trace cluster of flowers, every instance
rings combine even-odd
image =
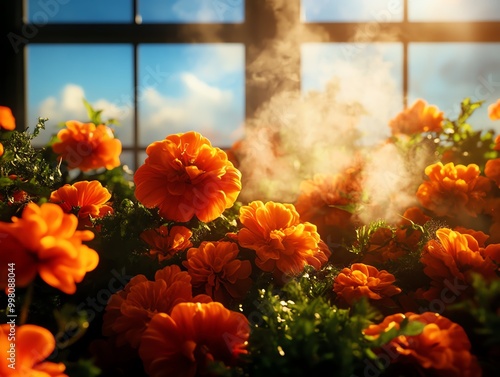
[[[236,201],[242,189],[242,167],[238,167],[238,149],[227,153],[195,131],[171,135],[148,146],[144,163],[133,175],[133,200],[158,220],[141,226],[138,234],[146,252],[138,256],[151,262],[154,271],[136,274],[117,290],[110,292],[102,318],[102,337],[91,342],[94,357],[108,360],[98,365],[126,363],[127,358],[138,358],[146,374],[153,376],[175,375],[179,376],[216,375],[214,364],[223,365],[226,371],[243,364],[242,356],[251,356],[252,323],[242,305],[249,293],[268,283],[279,289],[311,267],[317,271],[329,271],[327,286],[333,308],[351,308],[364,299],[385,316],[365,327],[362,334],[373,341],[409,322],[420,322],[423,331],[411,335],[397,333],[373,350],[374,357],[390,350],[390,364],[405,365],[436,376],[481,376],[482,365],[473,350],[467,329],[443,315],[445,305],[473,297],[476,273],[488,282],[498,280],[500,257],[500,239],[496,231],[500,225],[500,158],[487,158],[484,165],[434,161],[425,168],[425,178],[416,189],[417,204],[406,209],[399,224],[362,224],[359,217],[366,200],[363,190],[365,174],[363,160],[358,160],[343,172],[333,175],[317,175],[303,182],[296,203],[263,202],[256,200],[244,205]],[[0,171],[5,180],[0,193],[4,205],[17,208],[12,219],[0,222],[0,288],[7,288],[7,265],[15,262],[17,287],[29,290],[35,284],[45,284],[70,297],[107,256],[105,248],[99,246],[111,221],[122,209],[119,198],[98,179],[87,179],[93,171],[120,169],[121,144],[107,125],[69,121],[50,148],[58,164],[82,174],[71,182],[58,184],[45,195],[29,192],[28,177],[19,177],[16,171]],[[65,364],[44,361],[54,350],[57,341],[47,328],[25,323],[17,325],[17,369],[10,368],[5,358],[0,359],[0,375],[16,375],[65,376]],[[444,113],[420,100],[391,120],[392,142],[400,146],[434,141],[446,134]],[[1,144],[0,161],[14,157],[16,150],[9,150],[9,136],[16,126],[9,108],[0,107]],[[204,223],[207,227],[221,219],[229,220],[222,236],[197,238]],[[420,271],[425,279],[408,284],[398,284],[407,271]],[[0,346],[8,347],[8,325],[0,326]],[[500,119],[500,101],[490,107],[490,119]],[[447,152],[457,153],[456,144],[434,154],[443,159]],[[500,137],[491,150],[500,150]],[[399,264],[409,268],[403,270],[393,267]],[[118,351],[110,355],[109,347]]]

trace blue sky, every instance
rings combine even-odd
[[[236,44],[184,45],[150,45],[138,46],[138,104],[140,143],[144,146],[171,133],[195,129],[205,134],[217,145],[226,147],[243,135],[244,107],[244,46]],[[98,108],[104,109],[103,116],[119,118],[122,124],[116,131],[125,146],[132,144],[132,124],[131,99],[133,94],[132,45],[28,45],[28,126],[33,126],[38,116],[49,117],[50,130],[37,140],[43,144],[52,132],[57,132],[57,123],[70,119],[86,120],[82,97]],[[387,121],[402,108],[402,46],[396,42],[377,45],[326,43],[320,44],[304,44],[301,49],[302,63],[302,89],[304,93],[311,90],[322,91],[331,79],[337,77],[341,86],[340,97],[345,100],[358,99],[371,114],[363,118],[361,128],[368,135],[381,138],[388,132]],[[467,96],[490,103],[500,97],[500,44],[411,44],[409,50],[409,103],[420,97],[438,106],[450,116],[455,116],[459,102]],[[243,18],[243,0],[141,0],[138,5],[143,22],[240,22]],[[307,21],[401,21],[402,13],[399,0],[303,0],[303,17]],[[42,8],[40,0],[30,0],[29,16],[34,22],[43,13],[53,22],[132,22],[131,0],[72,0],[52,8]],[[451,20],[490,18],[500,16],[500,0],[477,0],[473,2],[462,0],[409,0],[410,19],[434,21],[445,15]],[[485,105],[473,119],[482,128],[496,126],[487,118]]]

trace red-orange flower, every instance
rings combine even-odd
[[[165,140],[154,142],[146,148],[147,157],[144,164],[137,170],[134,177],[136,198],[144,205],[149,208],[158,207],[162,217],[171,220],[185,222],[196,216],[200,221],[207,222],[212,221],[221,215],[223,211],[233,205],[241,190],[241,174],[228,159],[226,153],[220,149],[212,146],[209,140],[196,132],[186,132],[168,136]]]
[[[8,324],[0,325],[0,351],[2,355],[0,359],[0,375],[3,377],[23,377],[27,376],[40,377],[68,377],[64,372],[66,368],[63,363],[56,363],[44,361],[54,351],[56,344],[54,336],[45,328],[29,324],[12,327]],[[14,335],[15,341],[9,336]]]
[[[112,207],[106,204],[111,197],[111,195],[107,189],[101,185],[99,181],[95,180],[93,181],[79,181],[72,185],[66,184],[62,187],[52,192],[49,200],[53,203],[57,204],[62,208],[65,213],[72,213],[78,216],[83,225],[91,225],[90,218],[99,218],[113,211]]]
[[[444,114],[436,106],[428,105],[426,101],[418,99],[408,108],[407,108],[400,113],[393,119],[389,123],[393,135],[402,134],[411,135],[423,132],[438,132],[442,130],[442,123],[444,119]]]
[[[370,326],[364,331],[365,335],[376,337],[393,328],[399,329],[405,317],[411,322],[416,321],[425,325],[423,330],[419,335],[409,336],[401,335],[392,340],[384,347],[392,363],[402,363],[419,370],[419,375],[428,375],[446,377],[479,377],[482,373],[476,357],[470,353],[471,344],[464,329],[459,325],[436,313],[426,312],[419,314],[409,312],[405,314],[396,314],[387,316],[380,324]]]
[[[500,100],[499,98],[496,102],[488,106],[488,114],[490,119],[493,120],[500,120]]]
[[[116,336],[116,342],[118,346],[128,344],[134,348],[138,347],[143,333],[152,317],[157,313],[170,313],[175,305],[182,302],[208,302],[212,299],[204,295],[192,296],[191,278],[187,272],[181,272],[180,267],[176,265],[166,267],[155,274],[155,281],[150,281],[143,275],[138,275],[131,279],[124,289],[112,295],[108,302],[103,320],[103,334],[107,336]]]
[[[10,108],[4,106],[0,106],[0,130],[2,129],[10,131],[14,130],[16,126],[15,123],[15,119]]]
[[[122,150],[122,146],[120,141],[114,137],[113,131],[108,127],[104,125],[96,125],[92,123],[82,123],[74,120],[66,122],[66,128],[58,132],[57,136],[60,141],[53,144],[52,148],[56,154],[60,155],[60,158],[67,162],[69,169],[79,168],[82,172],[101,168],[112,169],[120,165],[120,161],[119,157]]]
[[[15,263],[16,273],[16,285],[21,286],[26,286],[34,279],[37,273],[48,284],[68,294],[73,294],[76,290],[76,284],[82,281],[86,273],[95,269],[99,261],[99,257],[96,251],[81,243],[93,239],[94,235],[91,231],[77,231],[78,219],[73,214],[65,214],[57,204],[46,203],[39,206],[30,202],[24,209],[21,218],[12,217],[12,223],[0,222],[0,235],[4,235],[0,252],[0,287],[5,288],[7,280],[7,263]]]
[[[444,165],[438,161],[438,163],[430,165],[425,169],[425,173],[430,179],[421,184],[416,195],[423,207],[434,212],[438,216],[456,216],[466,214],[474,217],[481,212],[484,206],[487,194],[491,189],[490,179],[480,176],[480,170],[478,166],[474,164],[470,164],[467,166],[450,163]]]
[[[187,259],[183,264],[187,269],[192,278],[192,283],[195,288],[202,288],[204,292],[215,300],[226,304],[232,298],[243,298],[247,293],[252,283],[250,276],[252,270],[250,261],[246,260],[238,260],[239,249],[237,243],[220,241],[221,242],[202,242],[198,248],[192,248],[188,250]]]
[[[143,361],[146,372],[152,377],[168,376],[179,377],[191,377],[205,375],[207,366],[216,361],[220,361],[229,366],[235,365],[239,355],[247,353],[246,347],[250,331],[248,320],[243,314],[226,309],[220,302],[205,303],[181,303],[175,306],[170,315],[161,313],[154,316],[143,336],[139,350],[139,355]]]
[[[150,246],[150,254],[154,256],[158,256],[159,261],[167,260],[173,257],[175,254],[192,246],[191,240],[189,240],[192,235],[192,231],[183,226],[174,226],[169,230],[167,226],[162,226],[155,229],[149,229],[142,232],[140,238]]]
[[[343,299],[350,305],[357,301],[362,297],[365,297],[372,300],[379,300],[386,299],[401,292],[401,289],[392,284],[396,281],[395,276],[385,270],[380,271],[375,267],[359,263],[355,263],[349,268],[344,268],[337,276],[334,280],[333,289],[339,298]]]
[[[240,220],[243,226],[237,236],[239,244],[243,247],[254,250],[256,254],[256,265],[264,271],[276,273],[278,278],[281,274],[290,275],[296,275],[303,271],[306,264],[318,269],[327,261],[330,255],[329,250],[322,245],[315,225],[307,222],[301,223],[298,213],[292,204],[286,204],[270,202],[264,203],[260,201],[255,201],[240,208]]]

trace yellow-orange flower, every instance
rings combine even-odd
[[[485,254],[484,249],[480,248],[477,240],[471,234],[462,234],[447,228],[442,228],[436,231],[437,240],[428,241],[425,246],[420,260],[425,265],[424,269],[424,273],[432,279],[431,287],[427,292],[423,293],[424,298],[431,300],[440,296],[444,289],[450,290],[450,286],[462,285],[466,283],[465,287],[472,282],[470,275],[471,272],[479,273],[486,278],[491,278],[495,276],[496,266],[492,259]],[[493,252],[492,247],[488,251]]]
[[[247,293],[253,281],[249,277],[252,271],[250,260],[238,260],[239,249],[237,243],[221,241],[219,242],[202,242],[198,248],[192,248],[188,250],[187,259],[183,264],[192,278],[192,283],[195,288],[201,288],[204,292],[215,300],[224,303],[228,303],[231,298],[243,298]]]
[[[157,313],[170,313],[174,306],[181,302],[211,302],[210,297],[204,295],[192,296],[191,278],[187,272],[181,271],[179,266],[173,265],[166,267],[155,274],[155,281],[150,281],[143,275],[138,275],[131,279],[124,289],[112,295],[108,302],[103,320],[103,334],[107,336],[116,336],[116,344],[120,346],[128,343],[133,349],[138,347],[143,333],[153,316]]]
[[[2,129],[10,131],[14,130],[16,126],[15,123],[15,119],[10,108],[4,106],[0,106],[0,130]]]
[[[385,270],[380,271],[376,268],[362,263],[355,263],[349,268],[344,268],[337,276],[334,280],[333,289],[339,298],[343,299],[350,305],[357,301],[362,297],[365,297],[372,300],[379,300],[386,299],[401,292],[401,289],[392,284],[396,281],[395,276]]]
[[[94,234],[90,231],[77,231],[78,219],[73,214],[65,214],[58,205],[51,203],[46,203],[39,206],[30,202],[24,209],[21,218],[12,217],[12,223],[0,222],[0,234],[4,234],[0,251],[0,287],[5,288],[7,280],[7,263],[15,263],[16,273],[16,285],[21,286],[26,286],[34,279],[37,273],[48,284],[68,294],[73,294],[76,290],[76,284],[82,281],[86,273],[96,268],[99,258],[97,252],[83,244],[82,241],[93,240]]]
[[[0,158],[4,153],[4,147],[2,143],[0,143]]]
[[[243,226],[237,236],[239,244],[243,247],[254,250],[256,254],[256,265],[264,271],[276,273],[278,278],[281,274],[290,275],[296,275],[303,271],[306,264],[318,269],[329,259],[329,251],[321,241],[315,225],[307,222],[301,223],[298,213],[292,204],[286,204],[270,202],[253,201],[249,205],[240,207],[240,220]]]
[[[54,351],[56,344],[54,336],[46,329],[39,326],[28,324],[16,327],[12,327],[8,324],[0,325],[0,351],[2,355],[0,359],[0,375],[3,377],[23,377],[27,376],[40,377],[68,377],[64,372],[66,368],[63,363],[56,363],[44,361]],[[14,335],[15,340],[10,339],[9,335]],[[11,344],[14,344],[13,349]],[[14,366],[13,368],[8,365]]]
[[[155,229],[149,229],[142,232],[140,238],[150,246],[150,255],[157,256],[159,261],[167,260],[173,257],[175,254],[192,246],[190,239],[192,232],[187,228],[183,226],[174,226],[169,230],[167,226],[162,226]]]
[[[158,207],[161,216],[170,220],[185,222],[196,216],[200,221],[207,222],[212,221],[221,215],[223,211],[233,205],[241,190],[241,174],[228,159],[226,153],[220,149],[212,146],[209,140],[196,132],[188,132],[168,136],[165,140],[154,142],[146,148],[147,157],[144,164],[137,170],[134,176],[136,198],[145,206],[151,208]]]
[[[434,212],[438,216],[459,216],[465,214],[476,217],[481,212],[484,206],[486,197],[491,188],[491,184],[488,178],[480,176],[480,170],[478,166],[474,164],[470,164],[467,166],[450,163],[444,165],[438,161],[438,163],[430,165],[425,169],[425,173],[430,179],[420,185],[416,195],[423,207]]]
[[[411,135],[423,132],[438,132],[442,130],[442,123],[444,119],[444,114],[436,106],[428,105],[426,101],[418,99],[408,108],[407,108],[400,113],[393,119],[389,123],[393,135],[402,134]]]
[[[470,353],[471,344],[464,329],[459,325],[436,313],[426,312],[419,314],[409,312],[405,314],[400,313],[388,316],[379,324],[369,326],[363,333],[376,338],[385,332],[393,328],[399,329],[405,317],[411,322],[416,321],[424,324],[423,330],[419,335],[409,336],[401,335],[390,341],[388,345],[384,346],[392,363],[401,363],[418,369],[417,375],[429,375],[443,377],[480,377],[482,373],[476,357]]]
[[[161,313],[153,317],[147,329],[144,333],[139,350],[139,355],[143,361],[146,372],[152,377],[168,376],[191,377],[205,375],[208,366],[215,361],[220,361],[229,366],[235,365],[240,354],[245,354],[250,331],[248,320],[243,314],[226,309],[221,303],[214,302],[210,303],[181,303],[175,306],[170,315]]]
[[[500,100],[499,98],[496,102],[488,106],[488,114],[490,119],[493,120],[500,120]]]
[[[78,216],[84,225],[91,225],[90,218],[98,218],[102,217],[106,214],[114,212],[112,207],[106,204],[111,197],[109,192],[98,180],[92,181],[79,181],[72,185],[66,184],[62,187],[52,192],[49,200],[53,203],[57,204],[62,208],[65,213],[72,213]]]
[[[113,131],[108,127],[104,125],[96,125],[92,123],[82,123],[74,120],[66,122],[66,128],[58,132],[57,136],[60,141],[53,144],[52,148],[56,154],[60,155],[60,158],[67,162],[69,169],[79,168],[82,172],[101,168],[112,169],[120,165],[120,161],[119,157],[122,150],[122,146],[120,141],[114,137]]]

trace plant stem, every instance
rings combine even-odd
[[[32,301],[34,288],[34,284],[32,282],[28,287],[24,299],[25,299],[21,309],[20,320],[20,325],[21,325],[25,324],[28,316],[30,306]]]

